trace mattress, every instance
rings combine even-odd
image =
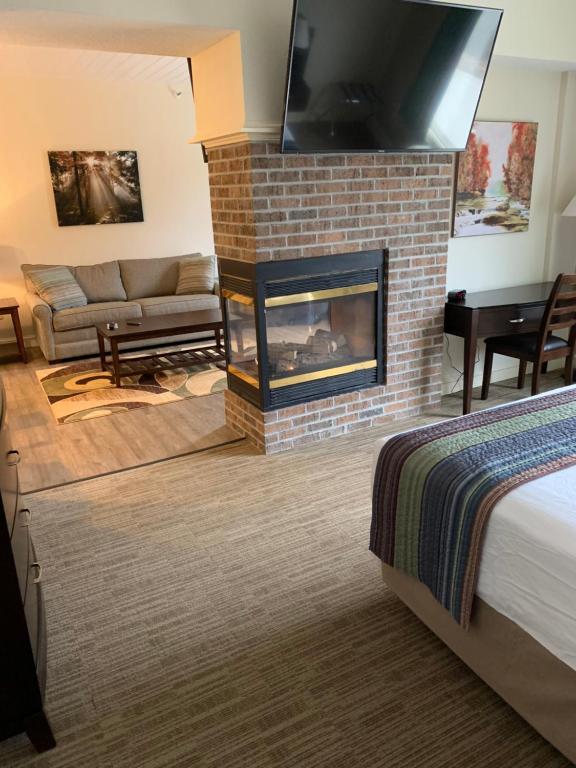
[[[563,662],[576,671],[576,467],[571,467],[530,482],[513,490],[496,505],[487,524],[476,593],[490,606],[514,622]],[[390,436],[377,442],[377,455],[382,446]]]
[[[512,491],[495,506],[487,526],[476,593],[489,605],[516,623],[542,645],[576,671],[576,467],[571,467],[533,481]]]

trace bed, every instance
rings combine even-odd
[[[405,604],[472,669],[537,730],[569,759],[576,764],[576,464],[522,484],[503,496],[492,509],[485,529],[471,619],[467,629],[460,625],[434,597],[428,587],[412,575],[388,564],[382,563],[384,580]],[[378,442],[377,456],[391,437]],[[576,452],[576,431],[573,446]]]

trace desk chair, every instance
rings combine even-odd
[[[576,274],[560,274],[556,279],[548,300],[541,324],[538,332],[487,338],[484,372],[481,397],[484,400],[488,398],[494,353],[519,359],[518,389],[524,386],[527,365],[530,361],[533,365],[531,394],[536,395],[539,391],[540,374],[545,369],[547,362],[554,359],[565,358],[565,384],[571,384],[573,376],[573,358],[576,345]],[[569,330],[568,341],[552,334],[563,329]]]

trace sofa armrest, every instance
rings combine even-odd
[[[55,350],[55,343],[53,325],[53,314],[50,305],[34,293],[28,292],[26,295],[26,302],[31,313],[37,341],[39,346],[47,360],[51,362],[56,359]]]
[[[51,327],[52,321],[52,310],[49,304],[43,300],[40,296],[34,293],[28,292],[25,297],[33,319],[37,319],[43,322],[48,322]]]

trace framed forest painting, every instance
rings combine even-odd
[[[143,214],[138,167],[137,152],[132,150],[124,151],[52,151],[48,153],[52,183],[59,226],[143,222]]]
[[[528,230],[529,224],[533,174],[538,130],[538,124],[533,122],[516,122],[476,121],[473,125],[465,152],[461,153],[458,160],[454,210],[453,236],[458,237],[521,232]]]

